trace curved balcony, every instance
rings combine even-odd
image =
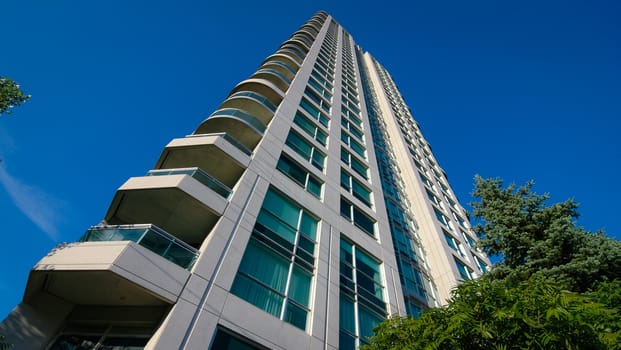
[[[303,32],[292,34],[294,35],[290,37],[292,38],[287,41],[301,46],[304,48],[304,52],[308,53],[308,52],[313,44],[313,41],[308,34]]]
[[[267,80],[279,88],[283,92],[287,91],[291,82],[287,77],[278,71],[274,69],[266,68],[261,68],[256,73],[251,76],[251,78]]]
[[[285,55],[289,57],[294,60],[297,64],[297,65],[301,65],[304,60],[304,57],[300,56],[300,54],[296,51],[290,48],[281,48],[276,52]]]
[[[319,33],[323,25],[323,21],[316,19],[312,18],[306,23],[308,24],[304,25],[312,28],[318,32],[316,33]]]
[[[305,31],[309,33],[315,39],[321,29],[318,29],[314,26],[308,23],[307,23],[300,28],[299,31]]]
[[[308,54],[308,49],[306,48],[304,43],[298,40],[293,39],[289,39],[279,47],[282,48],[290,48],[299,53],[300,57],[304,57]]]
[[[309,49],[310,51],[310,47],[315,40],[315,37],[305,29],[301,29],[294,33],[294,34],[291,39],[295,39],[300,40],[304,42],[308,45],[309,45]]]
[[[264,96],[258,93],[251,91],[241,91],[233,94],[228,97],[228,98],[232,98],[241,97],[250,98],[259,102],[265,107],[268,108],[273,114],[276,110],[278,106],[275,105]]]
[[[202,243],[224,211],[228,203],[227,197],[229,189],[213,181],[206,174],[196,169],[180,169],[176,172],[169,170],[150,172],[148,176],[130,178],[117,191],[105,217],[106,222],[111,225],[117,225],[151,223],[159,227],[192,246],[197,247]]]
[[[327,17],[322,16],[322,14],[320,13],[318,13],[312,17],[309,21],[310,22],[316,22],[321,25],[324,23]]]
[[[319,32],[315,26],[309,24],[305,24],[297,31],[300,32],[304,32],[309,34],[312,38],[316,38]]]
[[[276,110],[276,106],[271,103],[267,98],[257,93],[250,91],[240,91],[228,97],[218,108],[220,109],[229,108],[242,110],[247,112],[250,114],[255,116],[265,124],[269,123],[273,116]]]
[[[251,151],[243,145],[225,133],[217,133],[213,134],[192,135],[187,137],[172,140],[165,148],[155,165],[154,169],[168,169],[198,167],[206,172],[228,187],[230,188],[234,187],[248,165],[250,160]]]
[[[262,66],[268,62],[275,61],[281,62],[288,66],[292,72],[296,73],[299,69],[300,65],[297,61],[293,60],[290,56],[282,53],[276,53],[274,54],[269,56],[262,62],[261,66]]]
[[[233,88],[229,96],[241,91],[252,91],[260,94],[264,96],[274,105],[278,106],[282,101],[284,97],[284,93],[276,86],[271,82],[264,79],[251,78],[243,81]]]
[[[199,125],[194,134],[202,134],[218,132],[225,132],[241,143],[245,147],[252,150],[260,140],[267,126],[258,118],[248,113],[238,109],[226,108],[215,112]]]
[[[270,68],[278,71],[284,75],[290,80],[293,80],[296,74],[296,71],[286,64],[280,61],[276,60],[272,60],[264,63],[260,68]]]

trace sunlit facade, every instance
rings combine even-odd
[[[0,325],[0,332],[19,349],[355,349],[366,342],[376,324],[390,315],[417,315],[423,310],[445,304],[451,289],[462,280],[477,277],[489,267],[489,259],[474,248],[475,238],[464,212],[387,69],[356,45],[351,35],[328,14],[320,11],[301,27],[270,56],[266,58],[254,74],[234,87],[223,103],[189,135],[171,140],[147,175],[129,178],[115,193],[103,221],[90,229],[76,242],[56,247],[31,270],[22,302]]]

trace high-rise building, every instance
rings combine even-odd
[[[171,140],[147,175],[129,178],[117,191],[101,224],[90,228],[79,241],[56,247],[31,270],[22,301],[0,325],[0,333],[21,349],[353,349],[367,340],[376,324],[390,315],[417,315],[422,310],[444,304],[458,281],[475,277],[487,269],[490,261],[473,247],[475,239],[464,212],[412,114],[386,69],[353,41],[352,37],[329,14],[318,12],[265,60],[251,77],[235,86],[223,103],[188,136]]]

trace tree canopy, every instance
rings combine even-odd
[[[580,294],[563,290],[555,283],[540,275],[535,275],[528,280],[519,283],[514,287],[508,288],[503,282],[486,279],[474,281],[466,281],[457,288],[447,306],[423,312],[419,319],[396,317],[383,322],[375,329],[375,336],[371,338],[371,345],[362,347],[363,350],[469,349],[573,349],[577,350],[620,349],[621,318],[619,314],[619,298],[621,294],[621,285],[618,281],[602,284],[598,290],[591,293]]]
[[[12,109],[27,101],[30,97],[30,95],[24,94],[19,85],[10,78],[6,77],[0,76],[0,115],[5,114],[7,115],[12,113]]]
[[[591,233],[578,226],[576,220],[578,216],[578,205],[573,199],[546,206],[549,194],[539,195],[532,191],[532,181],[519,188],[512,184],[503,189],[501,180],[477,177],[475,190],[473,194],[479,200],[472,203],[474,219],[479,223],[473,228],[480,238],[477,244],[490,256],[497,256],[501,258],[489,274],[488,278],[503,280],[510,283],[526,280],[535,273],[541,274],[559,283],[563,287],[576,292],[585,292],[601,281],[609,281],[621,278],[621,242],[607,237],[601,232]]]
[[[499,259],[490,272],[478,279],[464,282],[455,289],[447,305],[423,312],[419,319],[396,317],[382,322],[376,329],[370,345],[361,347],[366,350],[411,349],[621,349],[621,242],[605,236],[602,232],[591,233],[576,225],[578,204],[572,200],[547,206],[548,194],[538,195],[532,191],[533,182],[520,187],[510,185],[504,188],[501,180],[477,178],[474,195],[477,200],[472,204],[480,248]]]

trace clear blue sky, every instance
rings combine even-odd
[[[621,237],[617,200],[621,197],[619,182],[621,113],[621,2],[617,1],[308,1],[287,2],[247,1],[2,1],[0,74],[14,78],[33,98],[8,117],[0,117],[0,230],[4,247],[0,260],[0,319],[21,299],[29,269],[58,242],[76,240],[88,227],[101,221],[116,189],[129,177],[143,175],[154,165],[163,146],[173,138],[187,136],[220,103],[233,86],[254,72],[261,61],[317,10],[327,10],[391,72],[463,204],[470,201],[474,174],[520,183],[535,179],[537,192],[550,192],[554,202],[573,197],[581,204],[581,225],[590,230],[605,229],[612,237]]]

